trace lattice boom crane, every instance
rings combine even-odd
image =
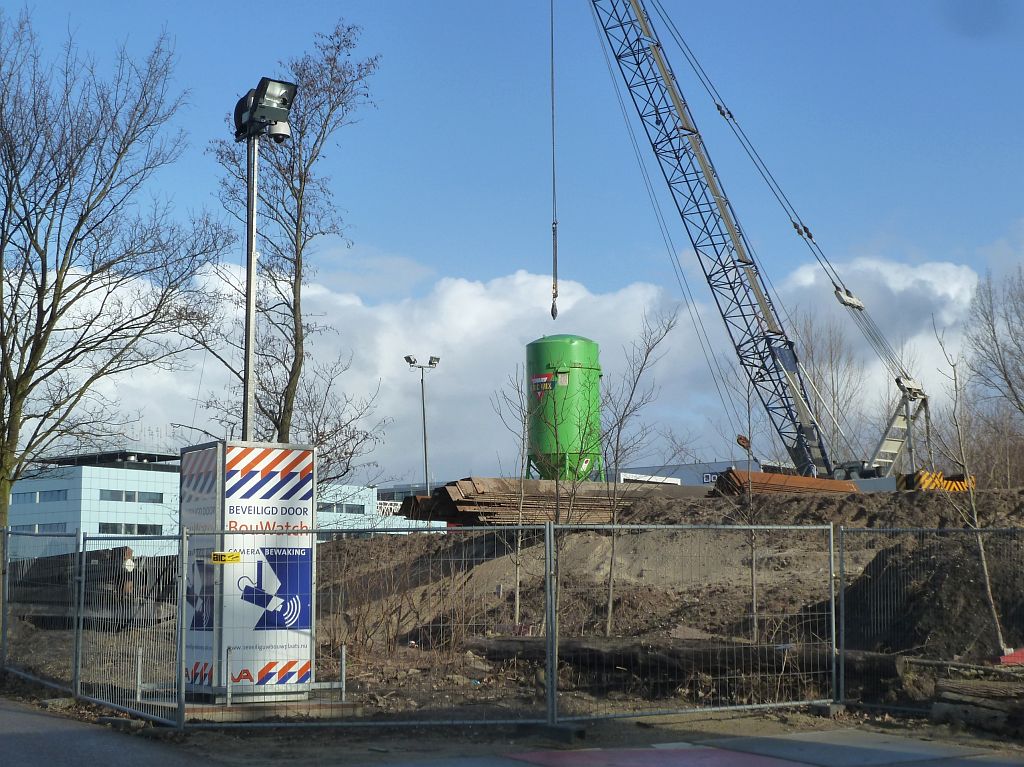
[[[742,366],[800,474],[831,476],[833,467],[811,409],[793,341],[787,336],[741,229],[647,15],[639,0],[592,0],[597,16],[660,166]]]

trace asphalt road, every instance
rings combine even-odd
[[[81,767],[86,764],[101,767],[126,764],[144,765],[148,767],[179,767],[196,764],[196,757],[171,744],[150,740],[116,731],[108,728],[64,718],[51,713],[0,697],[0,765],[16,767]]]
[[[988,748],[941,743],[918,738],[862,731],[850,728],[760,737],[703,736],[691,742],[666,743],[640,748],[617,748],[590,750],[534,750],[510,748],[513,754],[417,759],[391,764],[395,767],[511,767],[531,765],[549,767],[799,767],[1024,767],[1024,760],[1015,754],[998,753]],[[66,718],[0,697],[0,767],[110,767],[124,764],[151,767],[174,767],[225,764],[220,760],[184,747]],[[327,748],[313,759],[294,761],[306,765],[359,765],[353,755]],[[293,761],[270,753],[249,757],[244,764],[277,764]]]

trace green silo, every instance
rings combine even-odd
[[[601,422],[601,372],[598,343],[580,336],[561,334],[539,338],[526,346],[526,362],[529,409],[527,474],[545,479],[583,480],[595,475],[604,479],[600,444]]]

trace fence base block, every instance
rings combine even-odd
[[[585,728],[575,725],[528,724],[524,723],[516,726],[516,734],[536,736],[540,736],[552,741],[563,744],[572,744],[586,739],[586,732]]]
[[[833,719],[845,714],[847,709],[846,705],[841,703],[829,703],[825,704],[811,704],[808,711],[813,715]]]

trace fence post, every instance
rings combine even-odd
[[[185,636],[186,632],[185,621],[185,611],[187,583],[188,545],[187,530],[183,525],[179,532],[179,543],[177,597],[177,646],[176,650],[177,658],[176,688],[177,696],[177,726],[179,730],[183,730],[185,726],[185,671],[187,660],[185,656]]]
[[[2,586],[0,592],[0,669],[6,669],[7,659],[8,629],[9,625],[8,621],[10,594],[9,574],[10,568],[10,539],[11,534],[10,527],[5,527],[3,531]]]
[[[140,644],[137,649],[136,670],[136,702],[141,703],[142,699],[143,675],[143,648]]]
[[[77,698],[81,696],[81,666],[84,623],[86,584],[87,536],[80,528],[77,532],[78,562],[78,573],[75,580],[76,590],[74,601],[74,650],[72,674],[72,686],[73,696]]]
[[[557,608],[556,553],[554,524],[548,520],[545,524],[545,603],[547,632],[546,642],[547,646],[546,659],[545,683],[547,714],[548,725],[556,725],[558,716],[557,705],[558,641]]]
[[[845,593],[846,575],[845,546],[846,528],[841,525],[839,529],[839,688],[839,702],[842,703],[846,701],[845,688]]]
[[[837,667],[838,653],[836,637],[836,580],[835,557],[835,526],[833,521],[829,526],[828,533],[829,567],[830,615],[831,663],[831,685],[833,702],[839,703],[839,696]]]
[[[225,707],[230,708],[232,704],[232,690],[230,666],[232,653],[232,646],[226,646],[224,650],[223,665],[223,671],[225,682]]]
[[[340,680],[341,702],[344,703],[347,701],[347,648],[345,643],[341,644],[340,667]]]

